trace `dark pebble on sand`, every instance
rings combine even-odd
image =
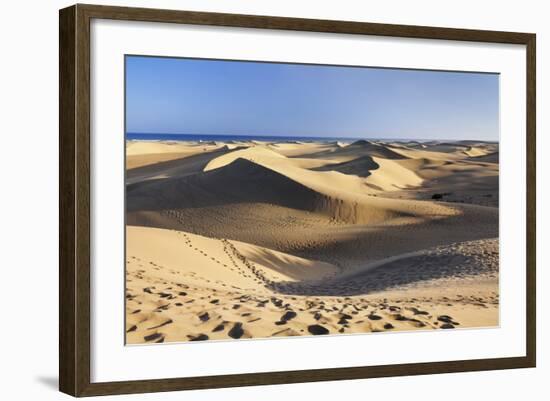
[[[235,324],[228,333],[228,336],[235,339],[239,339],[244,334],[244,330],[242,328],[242,323],[238,322],[239,323],[235,323]]]
[[[297,313],[293,311],[287,311],[281,318],[280,320],[283,321],[288,321],[292,319],[297,316]]]
[[[411,309],[415,315],[428,315],[430,314],[426,311],[424,311],[414,308]]]
[[[309,332],[310,333],[314,335],[322,335],[329,334],[329,330],[326,328],[320,325],[311,325],[307,327]]]
[[[437,317],[438,320],[445,323],[451,323],[453,318],[447,315],[442,315]]]
[[[449,323],[445,323],[440,326],[441,329],[453,329],[454,327],[455,326]]]
[[[208,321],[210,318],[209,314],[207,313],[209,312],[205,312],[204,314],[198,316],[201,321],[204,322]]]
[[[394,328],[394,326],[390,323],[386,323],[383,327],[385,328],[383,329],[389,330]]]
[[[224,326],[223,324],[220,324],[216,326],[212,331],[212,332],[216,332],[223,331],[225,327]]]
[[[271,301],[275,306],[280,307],[283,305],[283,301],[279,299],[275,298],[271,298]]]
[[[156,340],[164,336],[160,333],[153,333],[153,334],[145,336],[144,335],[144,340],[147,341],[151,341]]]
[[[379,316],[374,314],[370,314],[369,316],[368,314],[368,318],[371,320],[380,320],[383,318]]]
[[[191,338],[190,341],[204,341],[209,339],[208,335],[204,334],[199,334],[198,336],[194,337]]]
[[[137,328],[137,326],[136,325],[132,325],[127,331],[127,333],[135,331]]]

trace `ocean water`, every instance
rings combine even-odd
[[[345,142],[353,142],[362,139],[377,141],[377,140],[392,141],[410,141],[410,139],[388,138],[362,138],[356,137],[352,138],[348,137],[317,137],[295,136],[272,136],[250,135],[213,135],[191,134],[174,134],[152,133],[126,133],[126,140],[133,140],[168,141],[203,141],[207,142],[214,141],[224,142],[233,141],[249,141],[253,140],[257,141],[274,142],[276,141],[281,142],[330,142],[338,141]]]

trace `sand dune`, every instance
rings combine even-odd
[[[408,157],[396,152],[388,146],[364,140],[360,140],[343,147],[334,145],[333,147],[313,154],[309,154],[308,157],[319,158],[319,157],[329,159],[337,159],[341,162],[349,161],[365,155],[388,159],[403,159]]]
[[[270,142],[253,141],[234,143],[130,143],[132,163],[127,164],[127,340],[132,343],[399,330],[488,326],[498,323],[498,144],[481,142],[377,142],[360,140],[346,145],[335,142]]]
[[[222,157],[222,161],[215,159],[207,165],[222,166],[199,175],[181,176],[171,180],[158,180],[129,187],[128,191],[131,195],[128,205],[128,211],[140,210],[177,209],[204,207],[227,204],[258,203],[271,204],[325,215],[334,220],[353,224],[382,222],[397,217],[411,216],[426,213],[434,207],[429,205],[401,202],[397,200],[384,200],[369,196],[369,184],[359,177],[331,171],[325,172],[316,172],[295,167],[285,158],[281,156],[275,161],[271,158],[258,158],[257,162],[242,158],[238,158],[225,165],[221,162],[230,162],[229,154]],[[420,183],[421,179],[408,170],[399,167],[390,160],[376,159],[385,166],[384,170],[378,170],[371,176],[378,190],[388,182],[388,189],[399,189],[395,181],[403,186]],[[439,205],[437,213],[444,215],[455,214],[451,209]],[[265,151],[253,153],[257,157]]]
[[[238,159],[245,159],[251,161],[270,159],[274,158],[279,159],[284,158],[284,156],[263,146],[256,146],[254,147],[237,150],[215,158],[210,161],[204,168],[204,171],[210,171],[227,165]]]
[[[202,175],[196,175],[170,180],[154,181],[149,184],[143,184],[129,188],[133,199],[127,210],[180,209],[221,205],[225,204],[254,203],[274,204],[288,208],[324,214],[334,219],[348,221],[383,220],[387,218],[386,208],[378,210],[370,204],[378,200],[369,201],[366,197],[362,198],[349,199],[346,193],[337,194],[335,190],[323,184],[323,179],[328,181],[330,177],[312,177],[313,172],[305,173],[301,180],[295,180],[295,171],[290,166],[283,166],[278,169],[273,169],[246,159],[239,158],[225,166],[208,172]],[[341,180],[350,186],[344,175]],[[357,199],[363,203],[356,203]],[[337,173],[326,173],[332,175]]]
[[[418,187],[422,184],[423,180],[414,170],[410,168],[411,164],[401,164],[401,160],[385,159],[376,157],[372,159],[378,164],[379,168],[374,171],[370,177],[366,180],[367,184],[374,185],[377,189],[381,189],[384,191],[392,191]]]
[[[355,175],[361,177],[367,177],[371,175],[373,170],[377,170],[380,167],[370,155],[364,155],[348,161],[337,163],[329,163],[325,161],[322,165],[312,169],[319,171],[334,171],[349,175]]]
[[[177,157],[168,160],[164,160],[163,155],[174,155],[173,153],[146,155],[147,156],[156,156],[157,163],[152,162],[127,170],[126,175],[126,183],[127,185],[149,180],[154,179],[161,179],[185,176],[198,173],[202,171],[212,158],[231,152],[231,150],[225,147],[221,147],[211,150],[197,149],[181,154]]]

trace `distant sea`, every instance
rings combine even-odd
[[[356,141],[362,139],[370,140],[399,141],[410,141],[410,139],[388,138],[374,138],[326,137],[292,136],[274,136],[252,135],[214,135],[192,134],[174,134],[152,133],[126,133],[126,140],[133,140],[168,141],[202,141],[206,142],[215,141],[223,142],[234,141],[252,141],[250,140],[269,142],[293,142],[297,141],[302,142],[331,142],[335,141],[350,142]],[[424,140],[416,140],[421,142]]]

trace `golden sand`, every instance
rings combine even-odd
[[[386,143],[359,141],[351,144],[333,143],[268,143],[258,142],[222,143],[130,141],[127,145],[127,197],[126,326],[128,343],[264,337],[491,326],[498,325],[498,145],[491,143]]]

